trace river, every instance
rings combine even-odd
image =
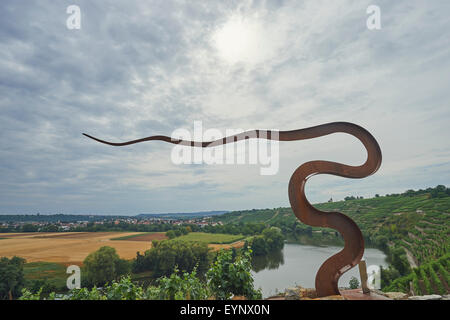
[[[315,246],[289,243],[284,246],[283,250],[272,253],[268,255],[254,258],[252,276],[253,274],[255,288],[262,288],[264,298],[276,294],[276,290],[284,293],[284,289],[298,285],[308,288],[314,288],[315,276],[322,263],[328,258],[342,249],[341,247],[331,246]],[[387,267],[386,256],[383,252],[377,249],[369,248],[365,248],[364,257],[367,267],[374,265]],[[350,279],[353,275],[360,281],[358,266],[355,266],[341,277],[339,281],[339,287],[348,287]]]

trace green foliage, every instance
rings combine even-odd
[[[141,233],[129,235],[121,237],[112,238],[109,240],[128,240],[145,235],[154,234],[161,234],[161,232],[143,232],[145,233]]]
[[[20,300],[114,300],[137,300],[156,299],[161,300],[165,299],[176,300],[204,300],[213,297],[220,299],[229,299],[234,295],[241,295],[245,296],[249,299],[261,299],[262,295],[260,290],[255,290],[253,286],[253,279],[251,273],[251,250],[247,249],[233,257],[233,250],[220,251],[216,260],[207,274],[207,281],[202,281],[197,275],[197,267],[194,267],[191,273],[185,272],[180,275],[180,271],[176,266],[169,277],[162,277],[157,281],[158,285],[150,286],[146,289],[139,285],[132,282],[129,276],[123,277],[118,281],[114,281],[110,284],[106,284],[101,290],[95,286],[91,289],[85,288],[72,290],[67,294],[57,294],[54,292],[45,295],[42,288],[35,293],[23,288]]]
[[[24,286],[25,282],[23,268],[25,261],[24,259],[18,257],[14,257],[10,259],[3,257],[0,260],[0,299],[2,300],[13,299],[20,296],[21,291]]]
[[[421,267],[423,268],[419,268],[419,272],[423,282],[424,282],[425,288],[425,289],[427,292],[429,294],[433,292],[430,281],[429,280],[428,276],[427,276],[425,267]]]
[[[442,283],[437,274],[434,270],[432,265],[430,264],[429,264],[425,267],[426,269],[431,281],[437,289],[439,294],[444,295],[446,294],[446,291],[443,284]]]
[[[359,280],[355,277],[351,277],[350,282],[349,280],[349,285],[350,289],[355,289],[359,288],[360,282],[359,284]]]
[[[37,225],[29,224],[24,224],[22,227],[22,232],[37,232],[39,231],[39,227]]]
[[[450,189],[445,187],[444,185],[439,185],[431,191],[431,198],[441,198],[448,197],[450,194]]]
[[[176,237],[175,231],[174,230],[171,230],[167,231],[165,235],[170,239],[172,239]]]
[[[450,207],[449,189],[442,186],[438,187],[415,191],[409,190],[402,194],[394,194],[366,199],[356,198],[352,200],[315,204],[316,209],[327,211],[337,211],[346,214],[358,224],[362,232],[367,245],[377,247],[388,253],[388,248],[402,249],[407,247],[419,264],[427,263],[441,257],[450,251],[450,238],[448,232],[450,221],[448,214]],[[226,226],[233,225],[239,229],[244,222],[254,224],[263,223],[267,225],[279,227],[286,238],[308,244],[343,244],[342,237],[333,230],[327,228],[311,227],[299,222],[293,213],[291,208],[276,208],[270,209],[236,211],[213,217],[213,221],[222,221]],[[400,269],[407,269],[406,266],[399,266]],[[407,274],[408,269],[401,272]]]
[[[394,269],[398,270],[398,271],[400,275],[405,275],[410,272],[410,268],[404,249],[400,248],[392,248],[394,249],[388,251],[388,259],[391,263]]]
[[[190,272],[192,272],[197,265],[197,271],[201,274],[205,273],[210,263],[209,249],[206,243],[181,241],[176,239],[174,240],[167,240],[159,242],[152,242],[152,248],[142,255],[138,252],[136,259],[133,264],[133,272],[137,273],[147,271],[152,271],[156,277],[170,275],[173,269],[173,266],[177,265],[180,270]]]
[[[252,237],[248,242],[248,244],[251,248],[254,256],[259,256],[267,254],[269,252],[282,249],[284,245],[284,237],[282,234],[280,229],[276,227],[271,227],[263,230],[261,235]]]
[[[386,269],[381,266],[380,265],[381,287],[382,288],[387,287],[392,281],[400,277],[400,274],[398,270],[392,266],[390,266],[387,268]]]
[[[240,296],[244,296],[249,299],[262,299],[262,291],[254,289],[253,280],[251,273],[251,249],[245,249],[233,259],[232,251],[228,250],[221,250],[211,268],[207,273],[208,284],[214,297],[219,300],[230,299],[233,295]]]
[[[207,286],[197,276],[195,267],[191,273],[184,272],[181,277],[179,274],[180,273],[177,267],[175,267],[173,273],[168,277],[163,277],[158,280],[159,286],[150,287],[148,290],[149,299],[168,300],[206,300],[209,296],[209,291]]]
[[[48,297],[43,297],[41,288],[35,295],[27,289],[22,289],[22,295],[18,300],[56,300],[54,299],[63,300],[143,300],[148,298],[148,297],[144,289],[140,286],[133,283],[128,275],[127,277],[123,277],[118,281],[112,281],[111,285],[106,285],[103,289],[99,289],[95,286],[91,289],[84,288],[71,290],[69,294],[59,295],[53,292],[48,295]]]
[[[114,248],[105,246],[88,255],[84,261],[84,266],[82,274],[83,275],[82,282],[85,281],[85,285],[90,287],[95,286],[101,286],[118,278],[122,275],[127,274],[130,270],[130,264],[127,260],[120,259]]]
[[[391,291],[409,292],[409,283],[412,282],[414,293],[418,295],[431,294],[446,294],[450,293],[446,289],[449,285],[448,271],[446,266],[450,260],[450,254],[447,254],[442,257],[429,263],[422,265],[418,268],[413,269],[408,275],[402,277],[398,277],[389,282],[383,282],[384,273],[382,268],[382,290],[386,292]]]
[[[66,268],[63,264],[48,262],[33,262],[24,264],[24,275],[26,282],[26,287],[30,289],[34,294],[43,286],[43,294],[45,295],[53,291],[59,292],[63,292],[67,290],[66,281],[68,276],[66,272]]]
[[[279,228],[275,227],[271,227],[266,229],[262,232],[263,237],[265,238],[268,250],[269,251],[278,250],[283,248],[284,244],[284,237]]]
[[[227,244],[235,242],[244,239],[244,236],[239,234],[238,235],[226,234],[211,233],[199,232],[193,232],[188,234],[184,235],[178,237],[177,240],[182,241],[189,241],[200,242],[210,244]]]
[[[268,252],[268,247],[265,238],[262,236],[256,236],[252,238],[248,244],[252,249],[252,252],[254,256],[259,256],[266,255]]]

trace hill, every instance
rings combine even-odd
[[[139,218],[150,218],[171,219],[176,219],[204,217],[210,216],[221,215],[228,212],[229,211],[201,211],[203,212],[199,212],[177,213],[167,213],[145,214],[140,214],[135,217]]]
[[[447,254],[442,257],[429,263],[423,264],[420,267],[412,269],[414,270],[406,276],[401,277],[391,282],[384,290],[387,291],[408,292],[412,289],[414,295],[438,294],[443,295],[450,293],[450,275],[449,271],[450,263],[450,254]]]
[[[353,219],[361,229],[367,246],[373,246],[381,249],[388,255],[388,259],[392,266],[392,270],[386,270],[386,284],[396,278],[408,275],[412,268],[416,268],[436,261],[450,252],[449,230],[450,222],[450,189],[441,185],[434,188],[429,188],[425,190],[409,190],[401,194],[393,194],[366,199],[350,196],[343,201],[322,203],[313,206],[324,211],[336,211],[344,213]],[[213,217],[213,221],[220,221],[226,224],[255,223],[262,223],[281,228],[284,234],[291,240],[299,240],[313,244],[342,244],[343,240],[335,230],[324,228],[313,228],[304,224],[297,220],[289,206],[288,208],[258,209],[231,212],[220,216]]]

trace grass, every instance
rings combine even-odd
[[[29,281],[42,280],[46,280],[48,283],[53,285],[57,288],[65,288],[67,279],[70,275],[66,273],[66,267],[62,264],[50,262],[34,262],[30,263],[26,263],[24,266],[24,275],[25,279]]]
[[[192,232],[185,235],[175,238],[176,240],[201,242],[209,244],[227,244],[235,242],[241,240],[245,238],[245,236],[241,235],[222,234],[218,234],[198,232]]]
[[[146,232],[144,233],[140,233],[138,234],[125,236],[121,237],[112,238],[109,240],[129,240],[129,239],[145,235],[149,234],[153,234],[158,232]]]

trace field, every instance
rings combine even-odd
[[[147,241],[151,242],[153,240],[163,240],[168,239],[164,232],[145,232],[147,233],[142,233],[130,235],[114,238],[110,239],[113,240],[121,240],[140,241]]]
[[[194,241],[201,242],[209,244],[229,244],[241,240],[246,237],[242,235],[220,234],[216,234],[199,232],[192,232],[182,236],[176,238],[177,240],[186,241]]]
[[[130,238],[126,241],[112,241],[113,238],[126,237],[136,235],[142,235],[142,233],[114,232],[82,232],[78,233],[74,232],[68,232],[66,233],[36,233],[6,234],[2,235],[3,240],[0,246],[0,256],[10,257],[17,256],[24,258],[29,262],[36,262],[40,261],[62,263],[67,264],[81,264],[88,254],[97,250],[103,246],[109,246],[114,247],[121,258],[128,259],[135,258],[137,251],[143,252],[151,248],[151,242],[142,240],[134,241]]]
[[[407,276],[397,279],[391,283],[387,290],[392,291],[397,291],[408,292],[410,289],[410,282],[415,295],[436,294],[446,295],[450,293],[450,276],[449,272],[450,260],[450,253],[430,263],[421,265],[420,267],[416,268]]]
[[[69,276],[66,272],[66,266],[63,264],[51,262],[33,262],[24,264],[24,276],[26,280],[45,280],[51,285],[57,288],[65,288],[66,284],[67,277]]]
[[[138,251],[142,253],[151,248],[151,241],[167,239],[164,232],[151,232],[147,233],[127,232],[69,232],[65,233],[10,233],[1,235],[3,239],[0,248],[0,256],[10,257],[17,256],[25,258],[28,264],[36,262],[57,263],[63,264],[67,266],[71,264],[81,265],[88,254],[93,252],[104,246],[110,246],[115,248],[120,257],[124,259],[131,259],[135,258]],[[243,242],[244,236],[240,235],[220,234],[213,234],[198,232],[193,232],[175,239],[185,241],[196,241],[206,243],[214,250],[233,247],[239,248],[243,246]]]

